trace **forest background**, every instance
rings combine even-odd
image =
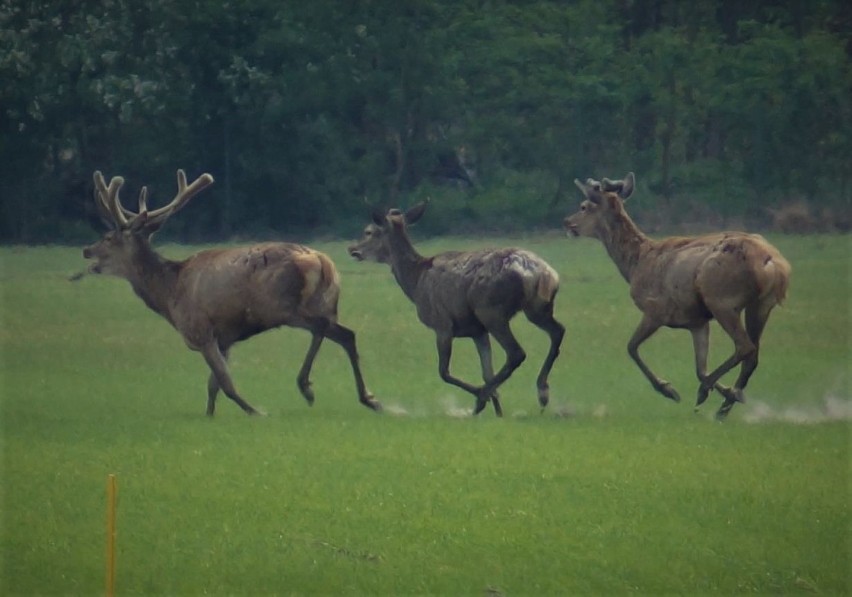
[[[191,178],[207,170],[218,180],[191,217],[168,222],[167,237],[187,242],[258,237],[308,236],[351,237],[366,223],[365,203],[404,206],[428,195],[437,206],[423,225],[429,233],[552,229],[580,200],[572,179],[637,173],[640,191],[631,210],[651,230],[691,221],[706,226],[766,227],[780,210],[799,205],[807,216],[796,228],[848,228],[852,187],[848,174],[852,153],[852,5],[844,0],[693,0],[488,1],[484,0],[330,1],[222,0],[0,0],[0,243],[73,243],[91,239],[99,221],[92,198],[91,174],[96,169],[128,179],[124,202],[133,208],[138,187],[147,183],[154,205],[167,201],[175,193],[175,169],[184,167]]]

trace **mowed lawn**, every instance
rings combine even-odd
[[[794,265],[789,301],[773,313],[764,337],[761,363],[747,391],[748,404],[736,406],[724,424],[712,420],[721,399],[713,394],[697,415],[691,338],[686,331],[662,330],[642,348],[650,367],[677,387],[685,401],[677,405],[655,393],[627,355],[625,345],[639,319],[625,284],[599,243],[552,234],[525,238],[437,239],[418,243],[422,252],[504,245],[526,246],[547,259],[562,276],[556,316],[568,327],[564,347],[551,377],[551,406],[540,415],[533,383],[548,346],[546,336],[520,316],[512,323],[529,359],[500,390],[506,417],[497,420],[490,408],[475,418],[468,415],[474,399],[439,380],[433,333],[422,326],[386,266],[349,261],[344,242],[315,242],[336,261],[343,276],[341,321],[356,331],[366,383],[386,407],[381,415],[360,406],[344,351],[328,341],[321,350],[313,373],[316,405],[307,407],[294,380],[310,340],[306,331],[274,330],[234,347],[231,371],[242,396],[269,416],[249,418],[223,396],[213,419],[204,416],[208,369],[168,324],[146,308],[123,280],[89,275],[70,283],[68,276],[86,267],[78,248],[2,248],[2,364],[2,594],[98,594],[105,589],[106,476],[114,472],[118,485],[117,586],[118,594],[443,594],[464,595],[619,594],[850,593],[850,479],[850,236],[770,237]],[[479,380],[478,363],[471,341],[457,340],[452,370],[462,377]],[[711,364],[728,357],[732,344],[713,326]],[[160,252],[172,258],[199,248],[167,245]]]

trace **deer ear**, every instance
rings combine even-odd
[[[372,204],[365,195],[364,200],[365,205],[369,208],[370,212],[371,219],[376,225],[381,226],[385,223],[385,215],[378,205]]]
[[[149,212],[143,211],[131,220],[129,228],[130,232],[134,234],[147,234],[149,237],[159,230],[165,220],[153,220],[149,218]]]
[[[130,223],[130,231],[133,233],[137,233],[146,228],[146,226],[148,223],[148,211],[144,211],[135,216]]]
[[[621,188],[619,194],[622,199],[626,201],[632,194],[635,188],[635,176],[633,172],[629,172],[625,177],[622,182]]]
[[[405,219],[406,223],[410,225],[415,223],[422,217],[429,202],[429,198],[415,205],[405,212]]]

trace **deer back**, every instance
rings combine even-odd
[[[447,252],[431,257],[430,267],[424,271],[414,297],[422,321],[431,327],[442,321],[464,319],[478,309],[498,309],[508,318],[527,306],[539,302],[546,303],[552,301],[559,285],[559,275],[541,258],[526,250],[514,248],[504,248],[469,252]]]
[[[630,280],[631,297],[640,309],[658,319],[674,325],[687,325],[710,317],[705,304],[726,304],[734,308],[742,308],[763,298],[769,293],[776,293],[776,303],[784,299],[790,266],[777,250],[760,236],[741,232],[726,232],[693,237],[676,237],[650,242],[646,251],[640,259]]]
[[[175,292],[171,314],[176,326],[194,344],[202,344],[211,337],[242,339],[260,331],[284,325],[298,325],[313,317],[324,317],[336,322],[339,293],[339,275],[331,260],[324,254],[304,246],[286,243],[267,243],[244,248],[214,249],[195,254],[184,262]]]

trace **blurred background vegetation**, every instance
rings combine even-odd
[[[433,232],[506,231],[553,227],[579,203],[572,179],[637,173],[639,188],[632,211],[651,230],[689,221],[706,226],[770,224],[784,210],[802,215],[797,230],[848,226],[852,153],[852,6],[847,0],[585,0],[567,1],[409,0],[315,1],[245,0],[0,0],[0,243],[76,242],[88,238],[99,224],[92,200],[91,173],[96,169],[128,179],[123,201],[134,208],[138,186],[148,183],[154,205],[169,200],[175,191],[175,170],[181,166],[192,177],[209,170],[218,181],[193,210],[165,227],[169,237],[186,241],[293,235],[353,236],[366,220],[365,203],[406,205],[428,195],[437,207],[423,225]]]

